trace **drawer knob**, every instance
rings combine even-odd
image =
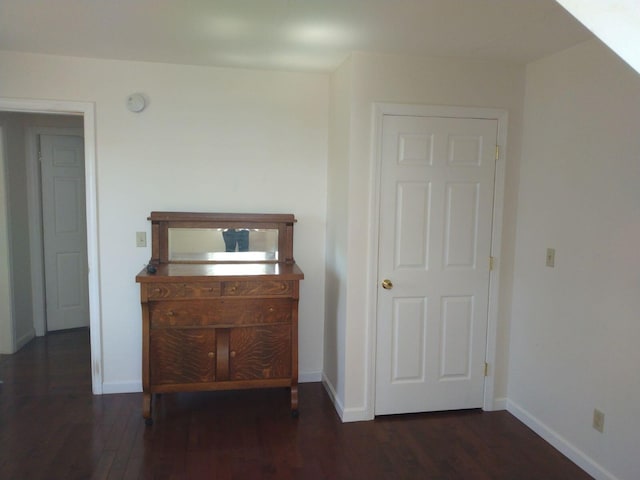
[[[174,316],[175,316],[175,315],[174,311],[170,310],[168,311],[167,311],[166,315],[171,317]]]
[[[209,358],[213,358],[215,356],[214,352],[208,352],[208,354],[207,354]]]
[[[155,293],[160,293],[161,291],[161,289],[159,288],[154,288],[153,291]]]
[[[275,312],[275,308],[272,306],[268,308],[268,312],[271,313]]]

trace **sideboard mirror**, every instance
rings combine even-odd
[[[152,264],[175,263],[293,263],[293,232],[294,216],[289,214],[237,214],[215,213],[152,212],[149,219],[152,223]]]

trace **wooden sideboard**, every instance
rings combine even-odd
[[[152,421],[153,393],[231,389],[283,387],[290,387],[292,415],[298,416],[298,317],[299,283],[304,275],[293,259],[293,215],[206,214],[162,212],[152,212],[152,257],[149,268],[144,269],[135,277],[140,286],[142,313],[142,344],[143,416],[149,425]],[[217,242],[222,245],[222,232],[248,231],[248,253],[235,251],[173,252],[171,236],[172,229],[182,229],[174,237],[189,236],[188,228],[205,234],[202,241],[188,240],[191,249]],[[264,247],[261,237],[273,237],[273,246]],[[251,251],[254,242],[266,251]]]

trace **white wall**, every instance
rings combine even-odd
[[[640,441],[640,383],[638,379],[640,326],[637,315],[640,310],[640,77],[599,42],[594,40],[528,65],[527,70],[523,150],[521,171],[513,297],[509,381],[509,408],[597,478],[640,479],[640,458],[637,454]],[[604,433],[599,433],[591,427],[594,407],[605,413]],[[555,268],[545,267],[545,248],[556,248]]]
[[[326,346],[325,355],[335,350],[336,357],[344,359],[344,366],[337,376],[344,376],[345,391],[338,399],[344,408],[343,420],[370,419],[373,411],[370,402],[372,387],[370,368],[373,342],[369,335],[371,301],[369,297],[371,282],[377,282],[369,261],[371,257],[370,245],[362,237],[370,240],[371,235],[372,204],[371,191],[373,170],[372,145],[372,106],[374,102],[385,102],[503,108],[509,112],[507,164],[507,179],[503,225],[502,253],[499,260],[501,280],[498,333],[497,362],[493,370],[496,397],[506,397],[506,378],[508,354],[508,315],[510,311],[510,287],[515,229],[516,195],[520,146],[522,103],[524,88],[524,67],[505,63],[463,61],[453,59],[408,57],[354,53],[351,60],[351,81],[349,154],[347,176],[346,196],[348,217],[345,222],[348,236],[346,266],[339,273],[340,296],[346,300],[345,325],[339,324],[344,342]],[[329,175],[329,182],[334,182],[338,181],[335,175]]]
[[[328,97],[328,75],[303,74],[86,59],[0,52],[0,97],[88,101],[96,103],[97,173],[101,311],[105,393],[141,389],[141,331],[139,293],[134,277],[150,257],[150,248],[135,248],[135,231],[150,231],[147,216],[151,210],[292,213],[299,219],[295,229],[295,258],[306,274],[301,286],[299,342],[301,380],[319,380],[322,367],[324,299],[324,278]],[[149,97],[149,108],[136,115],[125,108],[126,96],[139,90]]]
[[[324,381],[337,405],[339,411],[342,411],[345,387],[345,365],[346,299],[347,255],[349,167],[351,119],[352,83],[352,63],[350,57],[332,74],[330,88],[330,121],[328,179],[326,277],[327,281],[325,309],[325,343],[323,375]]]
[[[35,336],[32,318],[30,269],[26,185],[25,150],[24,129],[21,123],[10,121],[8,116],[0,114],[0,124],[4,126],[5,136],[5,161],[7,212],[9,243],[9,255],[6,259],[10,273],[11,285],[10,289],[13,321],[8,322],[11,326],[13,351],[17,350]]]

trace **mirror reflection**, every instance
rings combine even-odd
[[[228,261],[232,262],[243,261],[278,261],[278,229],[251,229],[241,228],[237,229],[223,228],[168,228],[168,239],[169,261]]]

